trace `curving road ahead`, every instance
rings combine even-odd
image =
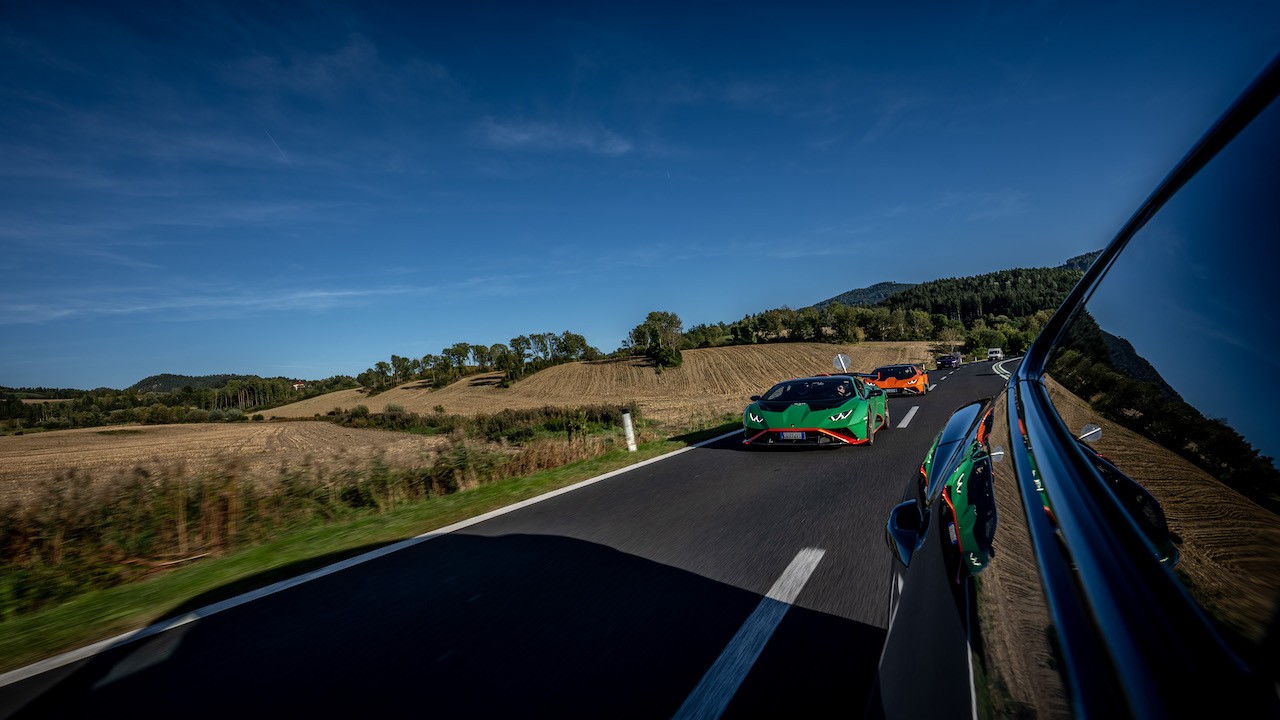
[[[799,716],[861,715],[885,637],[890,557],[883,540],[884,520],[936,434],[957,406],[996,394],[1004,383],[987,362],[931,373],[934,390],[924,397],[891,399],[892,427],[878,432],[874,446],[813,450],[742,450],[739,434],[112,650],[0,687],[0,715],[20,717],[223,717],[246,714],[621,717]]]

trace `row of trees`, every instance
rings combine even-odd
[[[568,362],[599,359],[605,357],[598,349],[588,344],[584,336],[566,330],[561,333],[537,333],[514,337],[506,344],[498,343],[490,345],[459,342],[441,350],[439,354],[428,354],[420,358],[404,357],[392,354],[390,361],[380,361],[355,378],[359,385],[376,393],[401,383],[416,380],[429,382],[434,387],[442,387],[472,372],[502,371],[508,383],[547,367]]]
[[[0,391],[0,420],[9,431],[35,427],[54,428],[89,427],[114,424],[139,422],[150,423],[199,422],[243,419],[251,412],[293,402],[336,390],[357,387],[355,379],[348,376],[336,376],[317,381],[301,382],[285,378],[260,378],[249,376],[238,376],[220,387],[195,388],[190,385],[170,392],[103,389],[83,391],[61,391],[49,395],[66,398],[56,402],[24,403],[21,398],[34,392]]]

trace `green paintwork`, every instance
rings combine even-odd
[[[832,375],[793,379],[777,384],[761,398],[748,405],[743,412],[744,444],[765,430],[795,432],[806,431],[805,444],[843,444],[838,440],[815,430],[831,431],[859,443],[868,439],[868,424],[872,433],[889,423],[887,399],[882,391],[851,375]],[[760,437],[756,444],[790,444],[797,441],[782,440],[776,431]],[[838,383],[852,390],[846,401],[828,390]]]
[[[975,440],[970,442],[957,466],[947,478],[942,491],[948,506],[948,511],[953,511],[952,523],[948,528],[948,541],[958,546],[958,578],[964,575],[974,575],[985,569],[990,560],[992,541],[996,525],[996,511],[992,486],[992,471],[989,453],[984,443]]]

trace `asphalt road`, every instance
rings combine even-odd
[[[884,521],[937,433],[956,407],[997,393],[1005,382],[985,362],[931,373],[932,393],[890,400],[892,426],[879,432],[874,445],[828,449],[744,450],[739,435],[679,455],[23,681],[0,687],[0,715],[20,717],[233,717],[238,714],[632,717],[696,716],[691,695],[725,706],[724,716],[861,716],[885,636],[891,558],[883,540]],[[897,426],[917,407],[906,428]]]

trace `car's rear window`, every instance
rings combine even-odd
[[[780,401],[803,402],[811,400],[825,400],[843,397],[851,397],[853,393],[852,382],[846,378],[821,378],[819,379],[803,379],[787,381],[775,386],[762,398],[767,401]]]
[[[891,378],[896,379],[908,379],[916,375],[917,371],[915,367],[910,365],[904,365],[900,366],[888,366],[877,368],[874,372],[883,379]]]

